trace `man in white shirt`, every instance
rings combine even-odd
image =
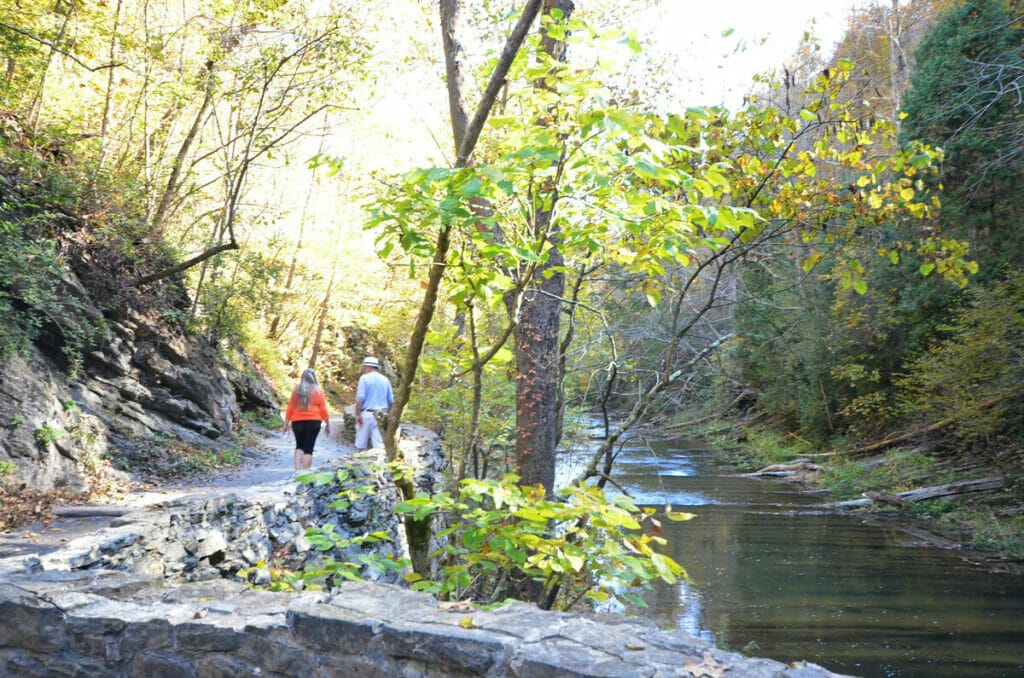
[[[357,386],[355,408],[356,426],[355,447],[359,450],[365,450],[371,441],[374,448],[383,447],[383,440],[374,412],[387,412],[393,403],[394,398],[391,382],[379,371],[379,361],[374,357],[366,357],[363,362],[362,373]]]

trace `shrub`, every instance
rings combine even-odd
[[[396,510],[419,521],[437,512],[446,514],[453,526],[440,533],[448,538],[447,545],[434,555],[438,560],[440,575],[436,581],[409,575],[414,589],[428,591],[448,600],[472,599],[483,604],[494,604],[510,594],[530,589],[537,594],[536,602],[542,607],[568,609],[583,599],[598,602],[613,600],[622,604],[645,605],[637,593],[657,578],[670,583],[686,575],[682,567],[671,558],[655,551],[665,540],[641,528],[645,520],[655,531],[660,524],[651,508],[641,512],[625,495],[609,498],[597,487],[576,487],[559,491],[559,500],[546,499],[542,487],[519,486],[517,476],[509,474],[501,480],[465,480],[460,483],[458,497],[445,492],[431,497],[423,496],[401,503]],[[693,514],[666,512],[666,517],[673,520],[688,520]]]

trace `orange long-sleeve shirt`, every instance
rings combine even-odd
[[[329,421],[329,416],[324,395],[322,390],[318,388],[314,388],[311,393],[310,403],[308,409],[302,409],[299,400],[297,392],[293,391],[289,401],[285,417],[286,422],[317,420]]]

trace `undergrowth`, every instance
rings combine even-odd
[[[907,490],[922,486],[923,482],[934,483],[950,482],[949,476],[938,468],[932,458],[919,452],[909,452],[895,450],[886,454],[884,458],[867,461],[855,459],[841,459],[829,466],[822,476],[822,485],[842,500],[860,496],[865,491],[883,491],[895,494]]]

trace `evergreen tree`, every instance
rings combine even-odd
[[[1022,30],[1003,0],[970,0],[952,7],[940,15],[932,31],[923,40],[915,54],[916,66],[902,107],[906,116],[901,133],[901,141],[917,139],[942,147],[947,152],[942,175],[944,213],[940,224],[945,235],[968,240],[981,267],[981,281],[990,280],[1005,274],[1008,266],[1024,266],[1024,233],[1019,226],[1024,215],[1024,195],[1019,188],[1024,177],[1024,108],[1020,104],[1020,94],[1024,79],[1024,56],[1021,49]]]

